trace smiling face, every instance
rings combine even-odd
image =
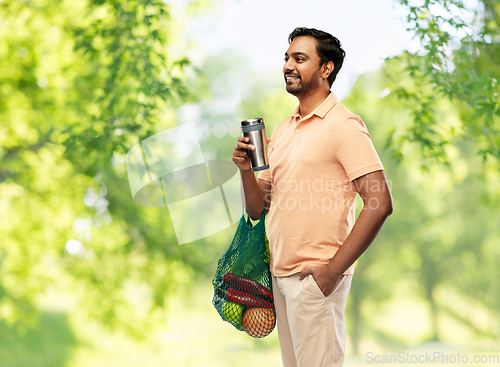
[[[321,60],[317,52],[317,42],[315,38],[306,36],[302,36],[294,39],[291,43],[285,55],[285,64],[283,70],[286,83],[286,88],[289,93],[301,98],[306,96],[320,87],[326,81],[322,76],[321,66],[320,62]]]

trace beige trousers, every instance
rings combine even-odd
[[[348,294],[350,290],[352,275],[344,275],[332,293],[325,297],[311,275],[299,281],[300,274],[295,274],[287,277],[273,277],[273,286],[274,300],[277,316],[277,325],[283,363],[283,367],[339,367],[343,365],[346,337],[344,312]]]

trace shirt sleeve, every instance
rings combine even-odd
[[[266,180],[264,181],[272,182],[270,173],[270,169],[264,169],[266,170],[259,171],[257,177],[259,179]]]
[[[372,172],[383,170],[384,168],[380,159],[373,145],[371,138],[365,125],[359,116],[353,116],[336,125],[334,135],[334,149],[336,158],[344,168],[350,181]]]

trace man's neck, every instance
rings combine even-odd
[[[299,100],[299,113],[302,118],[308,115],[312,112],[319,106],[323,103],[330,93],[330,89],[318,89],[317,91],[304,97],[297,97]]]

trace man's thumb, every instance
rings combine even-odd
[[[303,280],[306,276],[310,274],[310,269],[304,269],[300,274],[299,280]]]

